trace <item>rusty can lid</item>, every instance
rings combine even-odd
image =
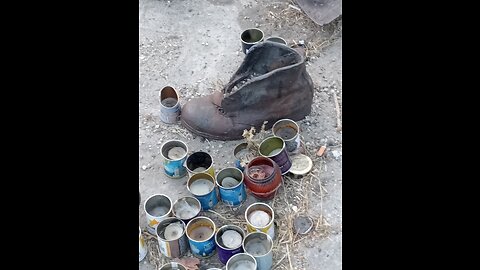
[[[298,154],[291,157],[291,159],[292,165],[289,171],[294,175],[297,176],[303,176],[309,173],[313,167],[313,163],[311,159],[307,156],[303,154]]]
[[[301,235],[308,234],[306,233],[310,232],[313,226],[313,221],[311,217],[305,216],[300,216],[296,218],[295,218],[293,222],[293,225],[295,232]]]

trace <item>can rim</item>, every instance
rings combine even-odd
[[[185,228],[185,233],[188,239],[191,241],[198,243],[203,243],[211,240],[212,236],[215,236],[216,231],[216,226],[212,219],[209,218],[204,216],[200,216],[192,219],[188,222]],[[213,230],[211,235],[204,240],[203,241],[199,241],[195,240],[189,236],[188,229],[189,226],[198,220],[202,220],[200,219],[205,219],[209,221],[213,226]]]
[[[245,211],[245,219],[248,225],[249,225],[254,228],[259,229],[266,229],[273,225],[274,219],[274,209],[267,204],[262,202],[254,202],[256,203],[252,203],[250,206],[249,205]],[[251,207],[256,205],[262,205],[267,207],[271,211],[272,215],[270,222],[265,226],[263,227],[253,226],[255,225],[251,224],[248,218],[248,213]]]
[[[234,189],[238,187],[242,184],[244,183],[244,177],[245,177],[242,171],[239,169],[235,167],[226,167],[218,172],[215,177],[215,184],[221,189],[230,190]],[[218,175],[223,171],[228,169],[233,169],[237,170],[241,173],[242,177],[242,178],[238,184],[232,187],[223,187],[219,182]]]
[[[195,152],[194,152],[189,155],[188,156],[185,162],[185,167],[187,170],[189,172],[193,174],[209,171],[208,170],[213,167],[214,162],[213,158],[209,153],[202,151],[197,151]],[[209,167],[204,171],[198,172],[194,172],[188,168],[188,167],[187,163],[189,158],[198,153],[200,153],[208,155],[210,157],[211,163]]]
[[[161,107],[166,108],[173,108],[179,104],[180,102],[180,96],[178,92],[173,86],[168,85],[164,86],[161,90],[160,88],[158,99],[159,97],[159,100]],[[170,107],[164,106],[161,101],[162,101],[161,98],[162,91],[168,87],[171,88],[175,93],[177,97],[177,102],[174,106]]]
[[[247,45],[257,44],[264,41],[265,36],[263,31],[261,29],[257,28],[248,28],[242,31],[240,36],[241,42]],[[251,30],[257,30],[261,32],[262,36],[262,38],[258,41],[252,42],[248,42],[244,41],[242,37],[245,32]]]
[[[288,122],[289,122],[295,125],[297,134],[292,138],[287,140],[282,138],[285,141],[292,141],[296,140],[296,139],[300,134],[300,129],[297,123],[291,119],[285,118],[284,119],[280,119],[274,123],[274,125],[272,127],[272,131],[273,135],[278,137],[280,137],[276,135],[276,131],[275,128],[279,123],[283,121]]]
[[[175,241],[179,239],[185,235],[186,229],[185,223],[181,219],[174,217],[168,217],[160,221],[160,222],[157,227],[155,231],[157,238],[163,240],[161,241],[168,242]],[[162,223],[170,221],[174,221],[172,220],[180,221],[182,221],[181,222],[183,226],[183,230],[184,230],[182,234],[176,238],[174,239],[167,240],[164,238],[160,237],[160,236],[158,233],[158,229]]]
[[[247,234],[242,242],[242,248],[244,249],[245,253],[252,255],[255,258],[260,258],[264,257],[268,255],[272,252],[273,248],[273,241],[271,237],[267,234],[263,232],[252,232]],[[245,243],[248,237],[252,237],[250,236],[255,234],[262,234],[266,236],[267,238],[268,243],[269,241],[270,246],[269,250],[263,255],[255,256],[247,252],[246,248],[245,247]]]
[[[245,237],[245,234],[242,228],[236,225],[224,225],[220,227],[215,234],[215,242],[217,245],[218,246],[225,250],[230,251],[238,249],[240,247],[242,247],[243,241]],[[227,229],[232,229],[240,233],[242,237],[242,242],[238,247],[232,248],[228,248],[223,245],[220,245],[217,239],[219,236],[220,232],[222,232]]]
[[[283,42],[279,44],[287,45],[288,44],[286,40],[284,38],[277,36],[270,36],[266,38],[265,41],[267,41],[279,43],[279,42],[268,40],[271,39],[279,39],[283,41]]]
[[[160,148],[160,154],[165,160],[172,161],[180,161],[185,158],[188,154],[189,148],[188,150],[188,145],[184,142],[180,140],[176,140],[175,139],[171,140],[168,140],[163,143]],[[186,150],[184,155],[181,158],[177,159],[171,159],[163,155],[163,149],[166,144],[172,142],[177,142],[183,145],[185,150]]]
[[[172,266],[173,268],[172,264],[174,263],[182,267],[183,267],[183,269],[179,269],[179,270],[183,270],[187,268],[186,267],[180,263],[176,262],[169,262],[164,264],[160,267],[160,269],[158,270],[164,270],[164,267],[167,266]]]
[[[282,142],[282,147],[280,152],[284,151],[286,147],[285,140],[283,140],[283,138],[276,136],[271,136],[267,138],[266,138],[260,143],[259,148],[259,153],[261,156],[269,158],[277,156],[280,153],[278,153],[274,155],[266,155],[262,154],[260,150],[263,143],[267,141],[267,140],[276,139],[280,139]]]
[[[174,207],[180,200],[188,198],[190,199],[194,199],[198,205],[196,205],[200,207],[199,208],[198,212],[195,216],[190,218],[186,218],[186,220],[191,219],[195,217],[200,213],[201,209],[201,205],[200,201],[196,198],[192,196],[183,196],[185,197],[181,197],[174,201],[174,203],[172,205],[172,213],[179,219],[183,221],[183,219],[181,217],[177,216],[177,214]]]
[[[257,268],[258,265],[256,260],[255,257],[250,254],[249,254],[245,252],[241,252],[243,253],[239,253],[235,254],[229,258],[229,259],[226,264],[226,267],[230,266],[229,265],[229,263],[232,259],[233,258],[241,256],[247,256],[251,258],[253,263],[254,263],[255,266],[254,269],[258,269]]]
[[[155,218],[159,218],[168,217],[169,215],[172,211],[172,202],[169,196],[159,193],[155,193],[157,194],[153,194],[146,199],[143,206],[144,210],[147,215],[152,217]],[[164,215],[160,216],[156,216],[152,215],[147,211],[146,206],[147,202],[152,198],[156,196],[163,196],[167,198],[168,199],[170,203],[170,207],[168,212]]]
[[[210,174],[203,172],[199,172],[201,173],[196,173],[192,175],[188,178],[186,186],[188,191],[195,196],[200,197],[208,196],[211,192],[215,190],[215,180]],[[208,177],[206,178],[211,178],[213,185],[212,189],[206,194],[201,195],[197,195],[191,191],[190,186],[194,181],[191,180],[197,180],[199,179],[194,179],[192,178],[202,176],[204,175]],[[205,178],[200,178],[203,179]]]
[[[245,143],[241,143],[237,145],[236,145],[233,151],[235,159],[236,157],[237,159],[236,155],[240,150],[247,149],[248,145],[248,143],[247,143],[243,142]]]

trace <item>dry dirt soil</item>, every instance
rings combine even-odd
[[[245,28],[256,27],[262,29],[266,36],[281,36],[291,45],[303,40],[307,45],[307,69],[315,85],[314,103],[311,114],[305,119],[298,122],[308,155],[312,158],[314,166],[311,174],[301,179],[286,179],[275,198],[268,203],[276,210],[276,237],[274,245],[274,269],[342,269],[342,134],[337,129],[337,114],[334,99],[336,95],[341,110],[342,98],[342,17],[327,25],[321,26],[315,24],[303,13],[296,9],[295,1],[213,0],[204,1],[182,0],[139,0],[139,188],[143,204],[146,198],[155,193],[167,194],[172,200],[189,195],[185,185],[188,178],[174,179],[167,178],[162,172],[161,144],[167,140],[178,139],[187,142],[190,151],[207,151],[212,155],[216,171],[233,165],[233,147],[243,141],[209,141],[192,134],[179,125],[165,125],[159,120],[160,105],[158,97],[159,90],[167,85],[172,86],[179,92],[182,104],[193,98],[209,94],[227,82],[240,65],[245,55],[241,52],[240,34]],[[219,227],[235,219],[244,222],[243,213],[229,209],[220,202],[214,209],[215,213],[207,212],[201,214],[211,217]],[[139,270],[159,269],[160,264],[171,261],[159,255],[155,240],[144,233],[150,250],[146,259],[139,263]],[[312,232],[305,236],[292,234],[292,219],[299,215],[309,215],[315,222]],[[225,268],[215,256],[200,261],[199,269],[207,269],[211,267]],[[139,207],[139,226],[145,231],[146,219],[143,207]],[[327,153],[320,158],[315,155],[316,151],[326,143]],[[250,195],[244,207],[257,200]],[[192,256],[189,252],[186,257]]]

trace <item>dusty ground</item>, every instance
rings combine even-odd
[[[226,83],[239,66],[244,56],[241,50],[239,36],[244,28],[257,27],[263,30],[266,36],[274,35],[283,37],[290,44],[304,40],[308,46],[308,56],[307,69],[315,85],[314,107],[311,115],[298,123],[309,154],[314,162],[313,174],[299,180],[285,179],[285,184],[271,203],[277,213],[278,236],[275,241],[274,254],[275,269],[290,269],[290,262],[293,269],[342,269],[342,134],[336,131],[337,124],[333,91],[337,94],[341,108],[342,86],[342,18],[322,27],[315,24],[299,11],[288,6],[292,1],[211,0],[205,1],[173,0],[139,0],[139,22],[140,28],[139,47],[139,188],[142,195],[142,205],[147,197],[155,193],[166,193],[173,200],[189,194],[185,185],[187,177],[177,180],[170,179],[162,174],[160,146],[165,140],[180,139],[188,144],[190,151],[208,151],[213,157],[216,171],[233,165],[232,147],[241,142],[206,141],[194,136],[179,125],[164,125],[159,118],[159,108],[158,91],[166,85],[172,86],[180,92],[182,104],[194,97],[208,94]],[[305,237],[287,234],[290,218],[305,212],[315,220],[315,230]],[[241,213],[234,213],[219,203],[214,211],[233,220],[227,221],[214,213],[204,213],[214,219],[218,227],[234,220],[243,222]],[[139,270],[155,269],[155,256],[148,255],[147,259],[139,263]],[[201,268],[224,267],[215,256],[209,259],[202,260]],[[326,157],[315,157],[316,150],[327,142],[328,150]],[[143,208],[139,208],[140,228],[145,229],[146,223]],[[247,204],[255,200],[250,195]],[[155,246],[154,240],[150,240],[151,247]]]

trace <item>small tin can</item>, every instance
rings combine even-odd
[[[253,256],[257,263],[257,270],[269,270],[272,268],[273,260],[273,255],[272,251],[273,247],[273,241],[271,237],[267,234],[262,232],[254,232],[250,233],[245,237],[242,245],[245,252]]]
[[[241,34],[242,51],[246,54],[247,54],[249,50],[252,46],[257,44],[263,41],[264,37],[264,34],[262,30],[255,28],[251,28],[243,31]]]
[[[240,269],[245,270],[256,270],[257,268],[257,263],[255,259],[252,255],[245,253],[240,253],[233,255],[228,261],[226,265],[226,270],[236,270]]]
[[[285,143],[282,138],[275,136],[267,138],[261,142],[259,149],[260,154],[263,156],[271,159],[277,163],[280,168],[282,175],[285,175],[289,170],[292,164],[290,158],[287,153]]]
[[[244,183],[244,176],[241,170],[237,168],[230,167],[222,170],[217,174],[216,180],[216,184],[219,189],[220,199],[226,204],[230,206],[238,206],[245,201],[246,197],[246,191]]]
[[[159,270],[187,270],[186,267],[179,263],[175,262],[170,262],[161,266]]]
[[[159,98],[161,107],[160,112],[160,117],[161,121],[167,124],[173,124],[177,122],[179,117],[181,113],[181,109],[178,92],[171,86],[166,86],[160,90],[159,94]]]
[[[213,177],[215,177],[215,172],[213,166],[213,162],[212,158],[208,153],[199,151],[200,152],[195,152],[190,155],[186,160],[186,168],[188,172],[189,176],[191,176],[197,173],[201,172],[210,174]]]
[[[144,206],[144,210],[146,214],[147,222],[147,231],[154,235],[156,234],[156,229],[159,223],[164,219],[172,215],[172,204],[171,199],[167,196],[163,194],[155,194],[146,199]]]
[[[184,166],[187,156],[188,150],[187,144],[179,140],[170,140],[161,145],[161,153],[163,160],[164,172],[168,177],[173,178],[180,178],[184,177],[188,172]]]
[[[285,143],[288,152],[292,152],[296,150],[300,147],[300,141],[299,128],[298,124],[294,121],[290,119],[280,119],[273,125],[272,130],[274,135],[283,139]]]
[[[275,239],[274,213],[274,211],[272,207],[265,203],[258,202],[252,204],[246,209],[245,214],[245,219],[247,223],[247,230],[249,233],[254,232],[262,232],[266,233],[273,239]]]
[[[216,232],[215,236],[215,240],[217,248],[217,251],[219,259],[223,264],[227,263],[228,259],[234,255],[238,253],[242,253],[243,251],[242,243],[245,236],[244,231],[239,226],[231,225],[224,225]]]
[[[176,200],[173,204],[172,211],[174,216],[180,219],[186,224],[200,213],[201,209],[201,204],[199,200],[194,197],[186,196]]]
[[[250,150],[248,148],[248,144],[246,143],[242,143],[237,145],[234,149],[233,154],[235,159],[234,162],[235,166],[243,172],[246,166],[250,160],[254,158],[254,153]]]
[[[273,37],[269,37],[265,40],[267,41],[279,43],[285,45],[287,45],[287,42],[283,38],[275,36],[271,36]]]
[[[147,250],[144,239],[142,235],[142,233],[140,227],[139,228],[139,262],[143,260],[145,258],[147,254]]]
[[[216,227],[214,222],[210,218],[201,216],[193,219],[187,224],[186,229],[186,234],[188,238],[191,251],[194,256],[201,258],[207,258],[213,256],[215,252],[215,237]]]
[[[170,217],[161,221],[158,225],[156,231],[157,239],[159,244],[159,248],[161,253],[168,258],[178,258],[183,256],[187,252],[188,248],[188,240],[185,234],[185,223],[181,220],[175,217]]]
[[[202,210],[204,211],[215,207],[218,202],[218,197],[217,190],[215,187],[215,183],[214,179],[210,174],[204,173],[197,173],[192,175],[187,182],[187,188],[190,193],[194,195],[194,197],[198,199],[201,205]]]

